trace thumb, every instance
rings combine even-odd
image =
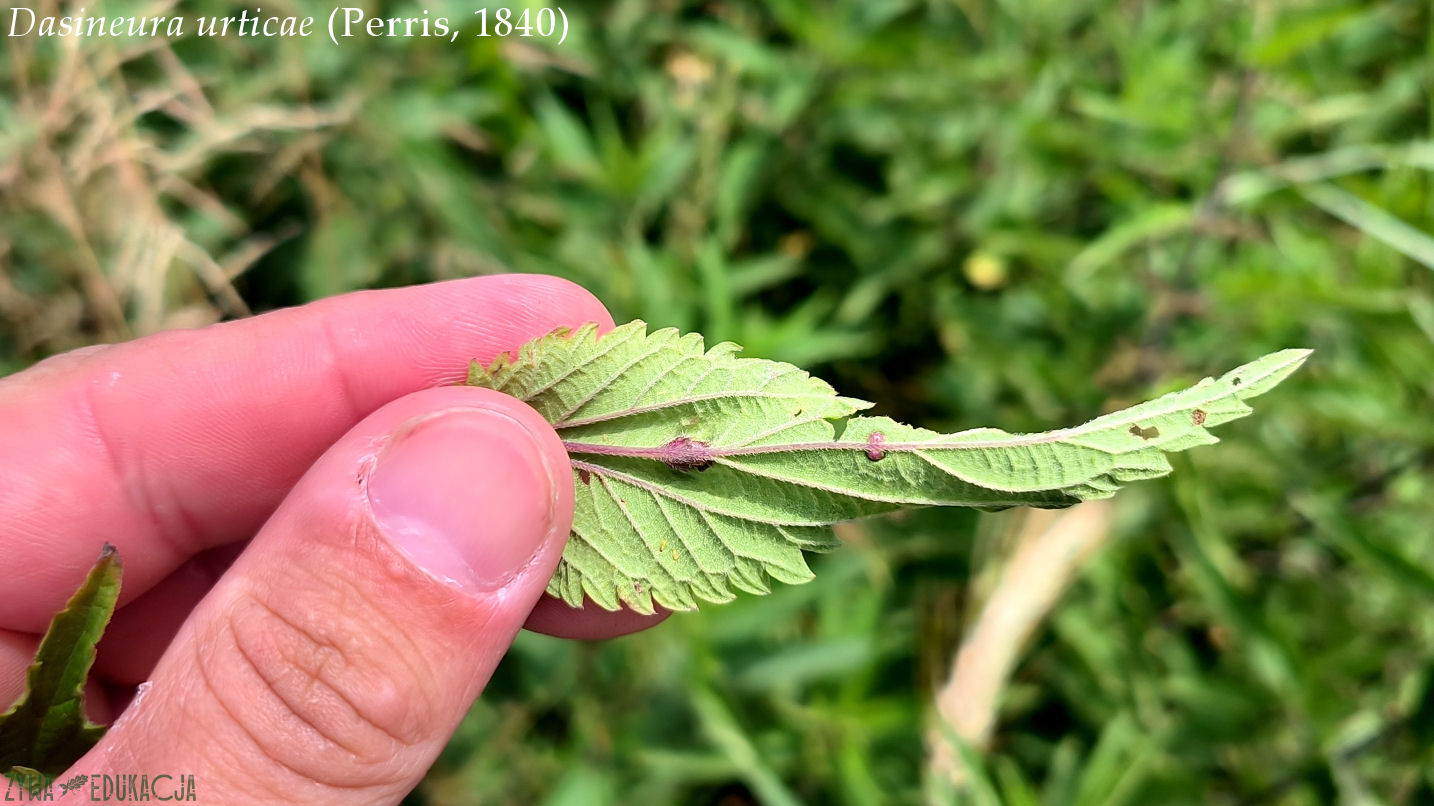
[[[395,804],[418,783],[489,678],[555,570],[572,517],[573,492],[562,442],[536,412],[510,397],[482,389],[451,387],[416,393],[388,405],[361,422],[316,463],[184,625],[139,695],[99,744],[69,772],[78,774],[191,776],[199,801],[216,803]]]

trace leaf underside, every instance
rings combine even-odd
[[[737,356],[738,346],[724,342],[704,351],[702,336],[666,329],[648,333],[643,321],[633,321],[598,337],[596,325],[557,331],[483,367],[474,362],[467,383],[511,394],[533,406],[561,434],[573,467],[576,495],[573,532],[548,592],[579,608],[587,597],[603,608],[652,613],[654,602],[675,611],[733,599],[735,590],[766,594],[770,579],[796,584],[812,578],[802,552],[834,549],[833,523],[911,506],[1060,507],[1112,495],[1123,483],[1165,475],[1172,470],[1164,454],[1218,441],[1207,429],[1251,413],[1245,401],[1274,387],[1302,364],[1310,350],[1283,350],[1173,394],[1066,429],[1024,436],[986,427],[946,435],[878,417],[853,416],[872,404],[839,396],[828,384],[789,364]]]
[[[89,722],[85,714],[83,689],[95,656],[95,649],[114,610],[123,574],[120,559],[113,545],[105,544],[98,560],[64,609],[54,616],[28,671],[26,691],[10,710],[0,716],[0,772],[18,768],[54,777],[80,759],[103,735],[106,728]]]

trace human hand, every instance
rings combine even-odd
[[[107,541],[117,546],[126,568],[120,604],[99,651],[86,699],[93,719],[118,721],[70,774],[193,774],[202,802],[394,804],[416,785],[486,683],[520,626],[573,638],[611,637],[650,626],[663,618],[570,608],[541,595],[561,556],[574,508],[567,456],[555,432],[527,405],[491,390],[457,386],[472,358],[484,362],[556,327],[612,319],[590,294],[562,280],[535,276],[495,276],[402,289],[355,293],[240,321],[66,353],[0,381],[0,569],[0,709],[17,699],[40,636]]]

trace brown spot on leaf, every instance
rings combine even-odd
[[[877,431],[871,433],[867,439],[868,446],[865,451],[868,459],[874,462],[884,458],[885,452],[880,446],[885,443],[885,435],[881,432]]]
[[[1148,428],[1143,428],[1138,425],[1132,425],[1129,431],[1130,434],[1145,440],[1153,439],[1159,436],[1158,428],[1153,426]]]
[[[1206,422],[1207,414],[1203,409],[1196,409],[1192,411],[1191,419],[1193,424],[1197,426],[1202,425]]]
[[[590,472],[585,469],[579,469],[578,474],[580,481],[585,485],[590,485],[591,477]]]

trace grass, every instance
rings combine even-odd
[[[1018,548],[1043,534],[1025,514],[920,512],[845,528],[848,550],[816,560],[817,581],[679,617],[650,633],[595,646],[525,635],[412,803],[647,803],[1372,804],[1434,804],[1434,498],[1434,104],[1434,19],[1426,2],[1180,0],[1176,2],[836,0],[828,4],[617,0],[569,7],[569,40],[378,40],[333,46],[322,39],[59,43],[6,39],[0,70],[0,367],[13,370],[63,349],[287,305],[347,290],[514,269],[562,274],[592,288],[616,314],[742,342],[752,354],[801,363],[893,416],[943,430],[985,424],[1026,431],[1073,423],[1285,346],[1315,347],[1312,363],[1212,447],[1179,459],[1173,478],[1133,488],[1115,501],[1097,549],[1047,614],[1038,611],[989,700],[990,733],[962,738],[942,765],[926,737],[958,649],[1015,568]],[[430,13],[464,18],[476,6],[438,1]],[[181,13],[228,13],[215,3],[191,2]],[[282,13],[326,14],[312,3],[290,2]]]

